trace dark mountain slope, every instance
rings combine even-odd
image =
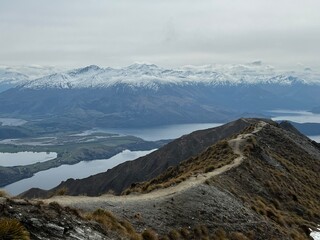
[[[210,102],[201,100],[202,96],[201,89],[195,86],[162,86],[156,90],[137,87],[131,87],[124,84],[119,84],[105,88],[61,89],[29,89],[19,88],[11,89],[0,94],[0,101],[1,105],[0,114],[15,117],[19,116],[26,119],[43,118],[52,121],[62,121],[59,119],[72,119],[73,122],[91,127],[141,127],[167,124],[201,122],[223,122],[232,115],[231,112]]]
[[[319,204],[320,194],[320,181],[319,177],[320,167],[320,148],[312,144],[310,140],[299,133],[292,125],[289,131],[285,130],[282,125],[272,123],[265,126],[258,132],[247,138],[240,148],[246,157],[240,165],[206,181],[206,187],[202,186],[192,188],[171,197],[175,199],[175,207],[171,207],[168,216],[172,211],[181,216],[181,221],[189,215],[195,216],[196,212],[187,214],[188,208],[194,207],[194,201],[200,201],[199,211],[203,211],[205,216],[199,216],[197,222],[204,222],[213,233],[218,226],[222,226],[228,232],[237,230],[249,236],[248,226],[240,227],[241,217],[235,215],[239,209],[230,214],[232,207],[220,206],[223,211],[212,212],[207,208],[201,208],[201,204],[217,207],[220,203],[210,205],[206,196],[216,189],[227,194],[234,200],[241,201],[247,210],[253,210],[261,219],[255,227],[251,226],[254,236],[250,239],[308,239],[309,228],[315,228],[320,221],[320,208]],[[154,179],[133,187],[130,191],[148,191],[156,188],[170,186],[176,184],[175,180],[179,179],[192,169],[195,175],[200,172],[207,172],[206,168],[212,166],[212,169],[218,169],[222,165],[230,164],[228,160],[230,156],[229,147],[221,141],[199,155],[181,163],[177,166],[169,169]],[[261,233],[266,226],[261,225],[265,220],[273,230],[269,230],[269,236],[262,236]],[[188,195],[199,192],[202,187],[202,197],[192,201]],[[253,126],[246,128],[243,133],[252,133]],[[221,193],[213,194],[212,198],[218,198]],[[186,199],[190,199],[190,206],[186,205]],[[251,219],[248,215],[247,222],[249,226]],[[181,204],[187,209],[180,208]],[[227,218],[224,218],[219,214],[223,214]],[[213,218],[214,222],[207,220]],[[282,237],[276,236],[283,233]],[[223,201],[228,202],[227,197]],[[174,222],[169,223],[174,226]]]
[[[243,201],[256,212],[271,221],[277,224],[277,228],[289,235],[293,239],[307,239],[303,233],[309,229],[305,226],[316,226],[320,221],[320,208],[319,204],[320,194],[320,181],[319,177],[320,167],[320,149],[314,146],[309,139],[293,132],[285,131],[272,125],[268,125],[261,131],[257,135],[252,143],[247,146],[247,159],[237,168],[225,174],[213,179],[210,184],[229,191],[235,196]]]
[[[154,88],[132,84],[120,83],[104,87],[68,88],[42,88],[38,89],[19,87],[0,93],[1,115],[31,120],[40,119],[60,122],[64,120],[80,125],[90,127],[142,127],[168,124],[210,122],[225,122],[245,112],[260,114],[267,110],[279,108],[284,109],[307,109],[315,107],[320,100],[319,94],[320,86],[294,83],[287,85],[266,83],[252,84],[216,84],[191,82],[187,84],[154,83]]]
[[[2,126],[0,124],[0,139],[7,139],[12,138],[10,139],[17,138],[22,138],[34,136],[32,132],[20,127]]]
[[[290,124],[294,126],[296,128],[302,133],[309,136],[320,135],[320,123],[302,123],[290,122]]]
[[[182,162],[176,166],[168,169],[147,183],[149,187],[143,188],[144,182],[131,187],[131,192],[140,186],[142,191],[149,193],[117,196],[83,197],[58,197],[47,201],[55,201],[85,209],[91,209],[99,207],[111,210],[120,216],[130,219],[134,226],[141,231],[146,228],[151,228],[162,235],[177,236],[181,239],[242,239],[262,240],[271,239],[305,240],[309,239],[309,228],[315,228],[320,221],[320,209],[319,205],[320,193],[320,181],[318,176],[320,171],[320,149],[307,138],[286,124],[286,129],[274,122],[257,119],[247,119],[251,124],[240,133],[206,148],[203,152]]]
[[[240,132],[245,128],[250,125],[250,120],[241,119],[222,126],[205,130],[197,131],[173,141],[156,151],[144,157],[139,158],[136,160],[126,162],[104,173],[101,173],[84,179],[78,180],[70,179],[48,192],[53,192],[60,188],[67,188],[70,195],[79,195],[84,194],[92,196],[102,194],[107,192],[110,190],[118,194],[135,182],[145,181],[153,178],[160,174],[169,167],[177,165],[180,162],[192,156],[195,156],[213,144],[221,140],[229,137]],[[25,197],[32,197],[45,196],[49,193],[37,189],[33,189],[21,194]]]
[[[31,120],[40,119],[44,122],[48,121],[58,123],[66,121],[80,126],[95,127],[141,127],[168,124],[210,122],[226,122],[247,112],[256,114],[250,116],[260,116],[265,111],[275,109],[310,109],[318,107],[320,86],[317,73],[276,71],[268,66],[236,65],[227,67],[199,69],[195,68],[167,69],[147,64],[135,64],[120,69],[102,68],[92,65],[87,67],[53,74],[29,81],[22,81],[19,86],[0,93],[0,115]]]

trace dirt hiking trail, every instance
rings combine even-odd
[[[108,194],[96,197],[80,196],[56,196],[49,199],[40,199],[44,202],[48,203],[53,202],[57,202],[62,205],[65,206],[76,204],[88,204],[93,205],[99,203],[105,202],[109,204],[122,204],[139,201],[146,201],[154,199],[166,198],[171,196],[176,193],[184,191],[190,188],[198,185],[203,183],[207,180],[213,177],[221,174],[227,171],[240,165],[243,161],[245,157],[241,149],[243,145],[250,136],[252,136],[261,130],[268,123],[260,121],[252,132],[248,134],[240,134],[234,139],[229,140],[228,143],[233,150],[235,154],[240,155],[234,159],[232,163],[226,165],[207,173],[203,174],[198,174],[197,176],[193,176],[186,180],[174,186],[162,189],[158,189],[148,193],[142,194],[134,194],[117,196]]]

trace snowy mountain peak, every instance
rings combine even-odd
[[[273,68],[259,61],[247,64],[225,65],[187,66],[175,69],[168,69],[159,67],[153,64],[139,63],[135,63],[129,66],[122,68],[104,68],[94,65],[63,72],[57,73],[30,81],[23,85],[23,88],[33,88],[37,89],[46,88],[103,88],[119,84],[125,84],[131,87],[143,87],[153,89],[158,89],[160,85],[169,84],[181,85],[200,84],[213,85],[268,84],[276,84],[287,85],[300,83],[305,84],[320,84],[320,74],[313,71],[302,71],[298,72],[292,71],[278,71]]]
[[[103,70],[103,69],[98,66],[94,65],[90,65],[82,68],[75,69],[68,72],[68,74],[73,75],[89,74],[96,73]]]
[[[123,70],[129,73],[136,75],[158,75],[162,70],[162,69],[158,67],[158,66],[154,64],[139,63],[135,63],[131,65],[130,65],[127,67],[123,68]]]
[[[79,73],[82,73],[92,71],[97,71],[103,69],[96,65],[89,65],[89,66],[82,68],[78,69]]]
[[[9,82],[11,81],[16,82],[20,81],[29,80],[29,77],[27,75],[17,72],[8,71],[0,69],[0,82],[5,81],[5,82]]]
[[[126,69],[130,69],[143,70],[157,69],[159,68],[158,66],[154,64],[142,63],[136,63],[132,64],[127,67],[126,68]]]
[[[16,86],[27,82],[30,81],[29,77],[26,75],[15,71],[11,71],[4,68],[2,70],[0,67],[0,92],[1,92]]]

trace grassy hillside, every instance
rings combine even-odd
[[[173,141],[148,155],[137,159],[133,161],[129,161],[121,164],[105,172],[80,180],[67,180],[67,181],[48,192],[39,190],[32,190],[32,192],[27,192],[22,196],[27,197],[44,197],[60,188],[68,188],[70,195],[82,195],[97,196],[111,191],[117,194],[119,194],[127,188],[133,183],[150,180],[162,173],[169,167],[176,166],[182,161],[196,156],[208,147],[221,140],[229,137],[240,132],[245,128],[251,124],[243,119],[236,120],[238,121],[231,122],[222,126],[205,130],[196,131]],[[96,188],[92,188],[93,184]]]
[[[255,139],[254,144],[247,146],[247,159],[242,165],[218,178],[210,180],[210,184],[221,187],[231,192],[235,196],[244,202],[260,215],[272,222],[275,223],[277,228],[294,239],[307,239],[304,234],[308,231],[308,227],[315,227],[320,221],[320,208],[319,204],[320,194],[320,182],[319,178],[320,166],[320,154],[319,149],[314,148],[307,140],[296,135],[273,126],[269,125],[263,129]]]
[[[231,194],[232,198],[243,203],[245,207],[257,214],[262,222],[266,220],[276,234],[286,236],[290,239],[308,239],[309,228],[315,228],[320,221],[320,208],[319,204],[320,194],[320,182],[319,178],[320,166],[320,148],[314,144],[291,127],[289,131],[285,130],[275,123],[264,126],[262,130],[248,138],[241,148],[246,158],[237,168],[231,169],[216,177],[206,180],[205,184],[213,188],[217,187],[222,191]],[[171,187],[183,181],[189,177],[208,172],[230,163],[236,156],[230,148],[226,141],[221,141],[197,156],[182,162],[177,166],[169,168],[163,173],[150,181],[134,184],[124,192],[124,194],[137,193],[146,193],[155,189]],[[241,233],[244,239],[257,239],[256,234],[265,231],[263,224],[256,224],[252,230],[254,234],[244,229]],[[227,235],[232,239],[238,239],[230,236],[234,230],[231,223],[223,228]],[[253,131],[254,125],[244,129],[243,134],[247,134]],[[210,224],[205,226],[213,233],[217,229]],[[231,216],[231,221],[237,221],[237,217]],[[196,201],[206,201],[201,198]],[[204,208],[203,212],[209,210]],[[220,214],[212,213],[217,216]]]
[[[205,151],[199,155],[182,162],[178,165],[173,167],[168,168],[166,171],[155,178],[149,181],[140,183],[133,183],[130,188],[126,189],[122,194],[129,194],[133,192],[140,193],[146,193],[156,189],[169,187],[182,182],[193,175],[210,172],[225,165],[230,164],[237,156],[233,151],[229,145],[227,141],[220,141],[220,142],[210,147]]]
[[[64,205],[76,207],[88,211],[97,211],[103,215],[109,216],[109,211],[113,213],[116,218],[128,221],[141,239],[167,240],[184,239],[240,240],[244,239],[257,240],[270,240],[274,239],[291,240],[309,240],[310,228],[314,229],[320,221],[320,209],[319,205],[320,193],[320,181],[318,177],[320,170],[320,147],[304,136],[287,123],[285,125],[261,119],[243,119],[233,123],[233,129],[242,129],[229,134],[224,138],[207,147],[199,153],[190,157],[176,165],[168,168],[155,177],[147,181],[133,184],[121,196],[105,195],[96,197],[76,196],[58,196],[44,201],[49,202],[57,201]],[[193,145],[191,140],[199,134],[193,135],[192,139],[186,136],[175,142],[177,152],[187,149]],[[245,127],[236,125],[246,123]],[[161,160],[165,162],[165,154]]]

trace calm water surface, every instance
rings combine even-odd
[[[126,135],[132,135],[143,139],[149,141],[154,141],[166,139],[174,139],[182,136],[183,135],[188,134],[194,131],[199,130],[220,126],[224,123],[198,123],[194,124],[184,124],[168,125],[149,128],[137,128],[133,129],[121,128],[114,128],[100,129],[94,130],[98,132],[101,131],[108,133],[112,133]]]
[[[320,114],[317,114],[306,111],[299,111],[281,110],[274,110],[269,112],[275,116],[271,118],[273,119],[271,120],[277,121],[286,120],[295,122],[300,123],[320,123]]]
[[[12,184],[8,185],[4,188],[7,192],[13,195],[19,194],[31,188],[35,188],[50,189],[58,185],[62,181],[72,178],[76,179],[83,178],[102,172],[114,167],[119,164],[148,154],[155,150],[143,151],[132,151],[126,150],[108,159],[104,159],[89,161],[88,162],[84,161],[73,165],[63,165],[59,167],[36,173],[33,177],[26,179],[21,180]]]
[[[317,135],[313,136],[308,136],[309,138],[319,143],[320,143],[320,135]]]
[[[0,166],[6,166],[4,167],[15,166],[20,166],[27,165],[39,162],[44,162],[53,159],[57,157],[57,153],[53,152],[27,152],[9,153],[5,153],[1,152],[0,155]]]
[[[305,111],[301,111],[283,110],[273,110],[269,112],[275,116],[271,119],[275,121],[279,121],[286,120],[291,121],[299,123],[320,123],[320,114],[316,114],[311,112]],[[316,135],[312,136],[307,136],[311,139],[315,141],[320,143],[320,135]]]

